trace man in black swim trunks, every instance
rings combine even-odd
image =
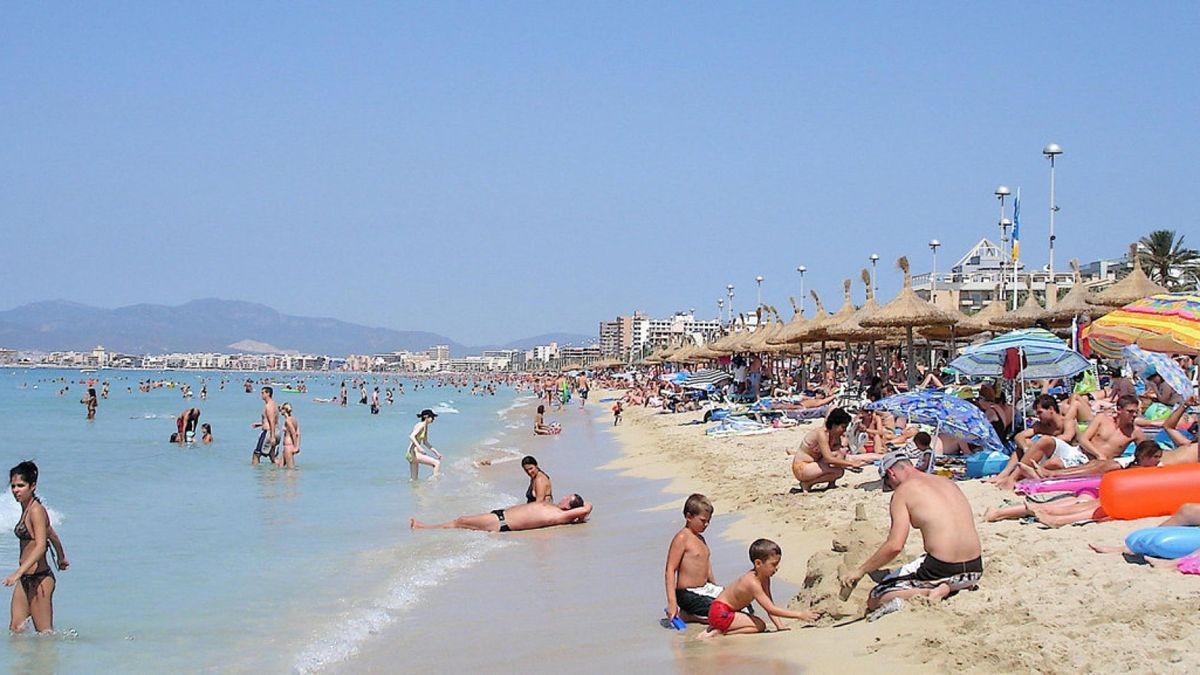
[[[894,490],[890,505],[891,525],[887,538],[877,551],[855,569],[842,577],[842,586],[851,587],[867,574],[883,567],[901,553],[913,525],[921,531],[926,554],[885,578],[871,592],[866,606],[869,612],[892,600],[920,596],[943,599],[953,592],[976,587],[982,575],[981,547],[970,504],[957,485],[945,477],[923,473],[914,466],[904,451],[893,451],[884,456],[880,463],[880,471],[885,491]]]
[[[278,465],[282,465],[282,460],[277,459],[277,450],[278,442],[277,431],[278,407],[273,398],[273,388],[269,386],[263,386],[261,392],[261,396],[264,403],[260,421],[252,424],[252,428],[260,428],[262,431],[252,454],[252,465],[257,465],[262,457],[266,457],[272,462]]]
[[[584,522],[592,511],[592,505],[586,502],[577,494],[572,494],[556,504],[545,502],[537,502],[522,504],[477,515],[461,516],[449,522],[440,524],[427,524],[419,522],[414,518],[410,519],[410,528],[415,529],[463,529],[493,532],[503,532],[527,530]]]

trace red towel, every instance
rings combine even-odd
[[[1009,380],[1016,379],[1021,370],[1019,351],[1016,347],[1005,349],[1004,365],[1003,368],[1003,378]]]

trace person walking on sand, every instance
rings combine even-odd
[[[284,402],[279,409],[283,417],[283,443],[282,464],[283,468],[295,468],[294,456],[300,453],[301,446],[300,441],[301,437],[299,424],[294,415],[290,402]]]
[[[888,611],[899,609],[903,598],[924,596],[940,600],[959,590],[976,587],[983,573],[980,542],[970,504],[959,487],[946,477],[921,472],[913,465],[904,451],[892,451],[879,462],[884,491],[893,491],[890,504],[891,524],[886,540],[867,560],[841,578],[842,587],[852,588],[862,577],[883,567],[902,552],[911,527],[915,526],[921,531],[926,554],[891,573],[871,591],[867,603],[867,611],[874,611],[887,603]]]
[[[411,480],[417,480],[419,476],[419,466],[423,464],[431,466],[433,471],[431,478],[439,477],[440,465],[443,456],[428,442],[428,427],[437,416],[431,409],[425,409],[418,414],[418,422],[414,426],[409,436],[410,444],[407,451],[406,458],[410,465],[410,474]]]
[[[35,494],[38,478],[38,468],[32,461],[25,461],[10,469],[10,489],[14,498],[21,505],[21,513],[14,531],[19,543],[19,564],[17,569],[3,580],[4,585],[14,587],[11,603],[10,632],[23,632],[27,620],[32,619],[35,630],[39,633],[53,632],[53,596],[57,581],[47,560],[48,551],[55,556],[58,570],[65,571],[69,565],[61,540],[50,523],[48,513]]]
[[[278,408],[273,399],[273,387],[264,385],[261,390],[261,397],[264,403],[259,422],[255,422],[250,427],[262,429],[255,448],[252,454],[252,465],[258,465],[261,457],[267,457],[273,464],[282,465],[282,461],[278,459],[278,447],[277,428]]]

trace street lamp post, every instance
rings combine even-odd
[[[931,300],[935,305],[937,300],[936,291],[937,269],[937,249],[941,244],[939,240],[933,238],[929,243],[933,256],[933,269],[931,277],[931,282],[930,290]]]
[[[728,284],[726,287],[727,291],[728,303],[728,309],[729,323],[732,327],[734,289],[734,285]]]
[[[761,296],[761,288],[764,277],[760,275],[755,277],[755,279],[757,286],[757,307],[761,307],[762,303]]]
[[[1055,233],[1055,214],[1059,209],[1056,204],[1055,195],[1055,160],[1057,156],[1062,154],[1063,150],[1058,144],[1050,143],[1043,148],[1043,155],[1050,160],[1050,199],[1049,222],[1049,259],[1048,264],[1049,276],[1046,299],[1047,308],[1053,307],[1057,299],[1057,290],[1054,277],[1054,247],[1056,238]]]
[[[1000,300],[1003,301],[1005,297],[1005,285],[1004,285],[1006,261],[1008,256],[1007,241],[1007,233],[1004,202],[1007,196],[1011,194],[1010,189],[1004,185],[1000,185],[994,191],[995,196],[998,198],[1000,206],[1000,215],[999,224],[1001,232],[1000,278],[1001,279],[1000,294]]]
[[[1008,231],[1013,225],[1012,221],[1007,218],[1003,218],[1000,222],[1002,237],[1002,245],[1005,249],[1001,263],[1001,268],[1000,301],[1005,302],[1006,295],[1007,279],[1005,275],[1006,265],[1006,261],[1011,262],[1011,250],[1008,246]]]
[[[801,265],[796,268],[796,270],[800,276],[800,304],[799,308],[800,316],[803,317],[804,313],[805,298],[804,297],[804,276],[807,270],[807,266]]]
[[[875,253],[872,253],[869,258],[872,265],[872,288],[874,297],[878,297],[878,291],[876,271],[877,262],[880,258],[879,254]]]
[[[724,303],[724,299],[719,297],[717,301],[718,311],[718,318],[717,316],[718,323],[721,323],[722,319]]]

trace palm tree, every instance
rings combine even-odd
[[[1200,273],[1200,252],[1194,249],[1184,247],[1184,236],[1179,234],[1178,239],[1174,230],[1154,230],[1139,241],[1140,252],[1139,257],[1148,277],[1170,290],[1179,290],[1193,285],[1190,276]]]

